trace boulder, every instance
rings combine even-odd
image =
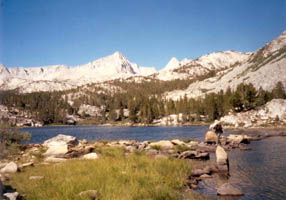
[[[99,158],[97,154],[94,152],[87,154],[83,156],[83,160],[84,159],[94,160]]]
[[[216,152],[216,158],[218,170],[221,172],[229,172],[229,163],[228,156],[225,150],[219,145],[218,147],[217,145]]]
[[[192,171],[192,176],[194,177],[198,177],[204,174],[204,170],[200,169],[196,169]]]
[[[154,156],[158,154],[158,151],[154,149],[149,149],[146,153],[146,155],[150,156]]]
[[[66,144],[61,144],[63,145],[49,146],[48,150],[43,154],[46,156],[50,156],[63,155],[67,153],[68,151],[68,145]]]
[[[16,163],[15,162],[12,162],[8,163],[5,167],[0,170],[1,173],[16,173],[18,171],[18,167]]]
[[[223,147],[219,146],[217,146],[216,151],[216,160],[218,165],[223,165],[227,164],[228,160],[228,156],[226,152]]]
[[[4,196],[10,200],[17,200],[17,199],[19,195],[19,193],[18,192],[14,192],[12,193],[5,193]]]
[[[201,179],[208,178],[212,178],[212,176],[207,174],[204,174],[202,175],[198,178],[203,178]]]
[[[217,137],[216,133],[212,131],[208,131],[205,136],[205,142],[210,143],[216,143],[217,139]]]
[[[175,145],[171,142],[167,140],[162,140],[160,141],[151,143],[149,146],[151,147],[154,146],[158,146],[163,150],[172,149],[174,146]]]
[[[227,137],[228,142],[236,144],[245,143],[243,144],[248,144],[249,142],[249,138],[247,136],[241,135],[232,135],[232,134]]]
[[[179,158],[182,159],[195,159],[196,155],[197,157],[197,152],[195,151],[185,151],[179,155]]]
[[[209,153],[207,152],[203,152],[201,153],[197,153],[196,157],[195,158],[195,159],[202,160],[209,160],[210,158]]]
[[[209,157],[209,153],[205,152],[201,153],[202,152],[192,151],[185,151],[179,155],[178,158],[183,159],[194,159],[203,160],[207,160],[211,157]]]
[[[61,145],[75,146],[79,144],[78,140],[75,137],[61,134],[60,134],[56,136],[47,140],[43,143],[43,146],[49,147],[54,146],[63,146]]]
[[[222,185],[218,188],[217,193],[218,195],[229,196],[242,196],[243,194],[241,190],[237,187],[234,185],[230,183],[226,183]]]

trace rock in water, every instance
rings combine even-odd
[[[219,171],[223,171],[228,172],[229,170],[229,163],[228,156],[226,152],[223,147],[219,145],[218,147],[217,145],[216,152],[216,157],[217,163],[219,170]]]
[[[240,196],[244,195],[240,189],[234,185],[230,183],[226,183],[222,185],[218,188],[217,193],[218,195],[229,196]]]
[[[216,143],[217,139],[217,137],[216,133],[215,133],[212,131],[208,131],[205,136],[205,142],[210,143]]]
[[[3,168],[2,168],[0,172],[3,173],[16,173],[18,171],[18,167],[16,163],[15,162],[11,162],[9,163]]]
[[[73,146],[80,144],[79,143],[77,139],[75,137],[61,134],[60,134],[56,136],[47,140],[43,143],[43,146],[49,147],[52,146],[60,146],[64,145]]]

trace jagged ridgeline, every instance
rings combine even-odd
[[[184,59],[182,61],[172,58],[165,68],[157,72],[154,68],[140,67],[135,63],[130,62],[119,52],[81,66],[71,67],[58,65],[54,66],[30,68],[7,68],[0,64],[0,88],[1,92],[0,113],[0,118],[15,125],[18,118],[32,117],[37,120],[44,123],[71,124],[77,123],[88,124],[117,123],[142,123],[146,124],[157,123],[164,118],[168,121],[173,113],[183,123],[190,123],[215,120],[225,115],[229,112],[241,112],[257,108],[274,98],[285,98],[286,74],[286,35],[284,31],[280,36],[254,52],[245,53],[234,51],[215,52],[200,57],[194,60]]]

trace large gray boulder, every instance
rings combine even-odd
[[[16,163],[12,161],[13,162],[8,163],[5,167],[0,170],[1,173],[16,173],[18,171],[18,167]]]
[[[43,143],[43,146],[47,147],[56,146],[68,145],[69,146],[75,146],[79,144],[79,141],[76,139],[77,138],[72,136],[60,134],[56,136],[47,140]]]
[[[230,183],[226,183],[222,185],[218,188],[217,193],[218,195],[227,196],[240,196],[244,195],[242,191],[236,186]]]
[[[222,146],[218,145],[216,149],[216,160],[219,171],[221,171],[228,172],[229,170],[229,163],[228,156],[226,152]]]
[[[54,156],[63,155],[67,153],[68,151],[68,145],[64,144],[62,145],[52,146],[51,145],[48,149],[44,154],[46,156]]]

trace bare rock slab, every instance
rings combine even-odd
[[[244,195],[242,191],[236,186],[230,183],[226,183],[222,185],[218,188],[217,193],[218,195],[225,196],[240,196]]]

